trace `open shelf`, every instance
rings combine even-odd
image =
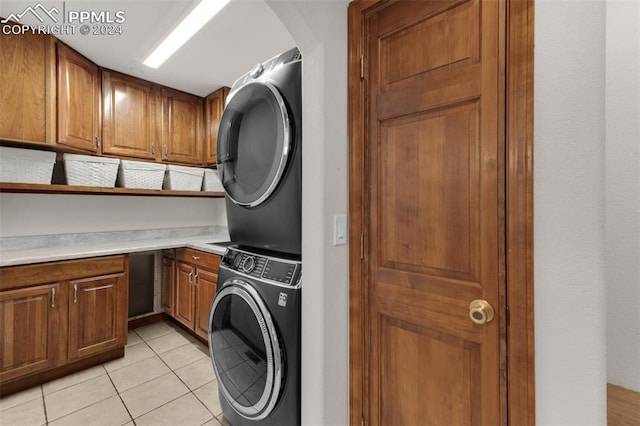
[[[14,183],[0,183],[0,193],[36,193],[59,194],[111,195],[153,196],[188,197],[224,197],[224,192],[218,192],[188,191],[170,190],[150,190],[146,189],[114,188],[108,188],[85,186],[59,185],[53,184],[36,184]]]

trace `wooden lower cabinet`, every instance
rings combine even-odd
[[[2,395],[21,389],[19,381],[34,384],[53,376],[57,369],[61,370],[78,361],[89,361],[94,357],[104,363],[104,355],[110,351],[123,349],[127,339],[128,283],[128,256],[120,255],[96,258],[0,268],[0,330],[2,334],[0,342],[0,389]]]
[[[162,265],[161,306],[163,311],[172,316],[174,315],[173,306],[174,308],[175,292],[175,273],[176,268],[175,255],[173,250],[166,250],[163,252]]]
[[[164,311],[204,340],[208,340],[208,317],[211,304],[215,295],[218,275],[217,276],[220,260],[220,256],[187,248],[175,249],[175,260],[165,254],[163,261],[163,272],[162,295],[175,294],[171,308],[163,302]],[[176,272],[170,275],[172,269]],[[170,266],[173,261],[174,267]]]

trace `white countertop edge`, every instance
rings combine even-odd
[[[47,262],[124,254],[130,254],[142,252],[184,247],[191,248],[223,256],[227,247],[207,244],[211,243],[228,241],[217,235],[210,236],[188,237],[132,241],[85,245],[73,245],[66,247],[38,248],[34,249],[0,251],[0,267],[24,265]]]

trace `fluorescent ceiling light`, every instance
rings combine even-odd
[[[184,44],[211,19],[232,0],[202,0],[185,18],[160,44],[145,60],[143,63],[148,66],[153,68],[157,68],[163,63]]]

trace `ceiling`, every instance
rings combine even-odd
[[[233,0],[158,69],[149,68],[141,62],[151,51],[198,2],[193,0],[153,0],[113,1],[109,0],[59,1],[39,0],[48,10],[57,7],[58,24],[45,17],[45,24],[60,25],[63,15],[68,25],[76,25],[75,33],[56,36],[70,46],[101,66],[204,97],[222,86],[231,86],[236,79],[250,70],[253,66],[295,46],[287,30],[263,0]],[[69,11],[108,12],[113,19],[118,11],[123,11],[125,20],[121,25],[122,35],[81,35],[79,31],[80,24],[68,22]],[[38,0],[24,1],[0,0],[0,16],[5,17],[23,12],[29,6],[36,7]],[[42,24],[32,13],[26,13],[19,22],[33,25]]]

